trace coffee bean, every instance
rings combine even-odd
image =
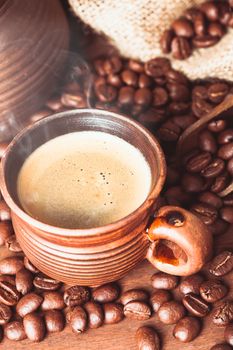
[[[25,256],[24,259],[24,264],[25,268],[32,272],[32,273],[36,273],[35,274],[39,272],[39,270],[31,263],[29,259]]]
[[[223,327],[227,325],[231,322],[233,321],[233,304],[232,300],[226,300],[218,303],[212,313],[212,318],[213,322],[216,326]]]
[[[201,98],[194,98],[192,102],[192,111],[194,115],[198,118],[200,118],[206,114],[207,114],[211,111],[213,107],[210,103],[206,101]]]
[[[7,205],[4,200],[0,200],[0,221],[7,221],[11,220],[11,214],[10,209]]]
[[[222,219],[231,224],[233,224],[233,207],[231,206],[226,206],[224,207],[220,210],[220,214],[222,218]]]
[[[176,59],[183,60],[187,58],[191,55],[192,50],[188,40],[186,38],[180,37],[175,37],[172,41],[171,45],[171,49],[173,57]]]
[[[98,328],[103,325],[104,319],[104,314],[101,305],[95,302],[89,301],[84,306],[86,312],[88,317],[88,322],[89,328],[94,329]]]
[[[168,100],[168,94],[166,90],[164,88],[160,87],[156,87],[153,91],[153,105],[156,107],[160,107],[166,104]]]
[[[225,144],[219,148],[218,152],[218,156],[223,159],[226,160],[227,160],[233,157],[233,142],[228,142],[230,143]]]
[[[25,268],[23,268],[17,272],[16,277],[16,288],[20,293],[24,295],[31,291],[31,290],[33,287],[33,275],[30,271]]]
[[[150,302],[152,306],[154,312],[158,312],[159,308],[166,302],[170,301],[172,297],[171,296],[170,292],[166,290],[159,290],[154,292],[153,292],[152,296],[151,294]]]
[[[188,112],[189,112],[190,104],[189,102],[172,102],[169,104],[168,111],[169,113],[173,115],[177,115],[184,114]]]
[[[210,348],[212,349],[209,350],[232,350],[231,346],[230,345],[221,343],[222,344],[217,344]]]
[[[4,333],[7,339],[14,341],[19,341],[23,340],[27,338],[22,321],[12,321],[6,325],[4,329]]]
[[[0,275],[0,282],[7,282],[11,285],[15,286],[15,277],[11,275]]]
[[[143,73],[142,72],[139,76],[138,83],[139,88],[143,88],[150,87],[152,85],[153,81],[150,77]]]
[[[21,258],[19,257],[9,257],[0,261],[0,274],[14,275],[15,274],[22,268],[23,268],[23,262]]]
[[[162,122],[166,118],[164,110],[158,109],[159,108],[150,107],[150,108],[143,112],[138,116],[138,121],[143,124],[148,125],[156,125]]]
[[[76,285],[65,290],[64,295],[64,301],[66,305],[72,307],[72,306],[81,305],[88,301],[89,301],[90,297],[91,297],[89,288]]]
[[[121,299],[120,299],[122,304],[125,305],[130,302],[133,301],[147,301],[149,298],[149,296],[147,292],[141,289],[131,289],[127,291],[126,291],[121,295]]]
[[[165,30],[162,35],[160,41],[161,48],[163,53],[168,54],[166,53],[170,53],[171,49],[171,44],[172,40],[174,37],[174,32],[171,30]]]
[[[12,316],[12,312],[10,307],[4,304],[0,303],[0,325],[4,325],[9,322]]]
[[[34,313],[30,313],[25,316],[23,320],[23,324],[25,332],[29,340],[30,340],[34,342],[39,342],[43,340],[45,336],[45,324],[43,318],[38,314]]]
[[[22,249],[19,244],[15,236],[16,235],[12,235],[8,237],[5,241],[5,245],[8,250],[14,252],[22,252]]]
[[[188,316],[189,317],[185,317],[178,321],[173,331],[173,336],[180,341],[185,343],[190,342],[196,338],[199,334],[201,329],[200,321],[196,318]]]
[[[5,281],[1,281],[0,284],[0,302],[4,304],[9,306],[16,305],[20,298],[20,294],[15,287],[15,286],[10,283]]]
[[[125,86],[119,90],[118,100],[120,105],[123,106],[128,105],[132,105],[134,101],[134,97],[135,89],[133,87]]]
[[[124,306],[124,314],[127,318],[141,321],[149,319],[151,316],[151,310],[149,306],[149,305],[142,301],[131,301]]]
[[[10,221],[3,221],[1,222],[0,223],[0,246],[4,246],[5,245],[7,240],[11,237],[12,237],[13,231],[12,225]]]
[[[232,252],[228,251],[223,251],[223,252],[217,255],[211,262],[209,266],[209,272],[214,275],[217,276],[223,276],[230,272],[233,268],[233,256]]]
[[[204,317],[209,313],[210,309],[209,305],[197,295],[196,295],[192,293],[189,293],[185,295],[182,301],[187,310],[193,315],[199,317]]]
[[[181,181],[183,189],[188,192],[201,192],[203,188],[204,184],[204,182],[202,178],[198,175],[188,174],[190,173],[185,173],[183,176]]]
[[[174,198],[174,199],[178,198],[181,203],[184,204],[188,204],[190,202],[191,198],[190,194],[189,194],[182,190],[182,188],[178,186],[172,186],[174,187],[170,187],[165,193],[165,197],[166,199],[170,204],[170,200]]]
[[[119,322],[124,318],[123,307],[121,304],[117,303],[105,303],[107,304],[103,304],[104,314],[104,320],[105,324],[114,324]]]
[[[122,62],[120,58],[121,57],[116,56],[112,56],[110,57],[104,61],[104,69],[107,75],[108,74],[115,74],[119,72],[122,68]]]
[[[151,103],[152,98],[152,94],[150,90],[151,89],[145,88],[140,88],[135,91],[134,98],[135,103],[140,105],[147,106]]]
[[[151,282],[153,287],[157,289],[163,289],[168,290],[175,289],[177,286],[179,282],[179,278],[177,276],[171,275],[162,272],[158,272],[160,273],[153,274],[151,278]]]
[[[223,131],[219,134],[217,139],[219,144],[224,145],[222,144],[226,144],[233,141],[233,129],[227,129]]]
[[[61,102],[63,106],[71,108],[85,108],[87,105],[86,97],[82,94],[84,93],[75,92],[77,93],[68,93],[64,92],[61,97]]]
[[[120,88],[123,84],[120,76],[115,74],[110,74],[112,75],[108,75],[107,78],[107,83],[117,88]]]
[[[202,37],[197,36],[192,39],[192,43],[195,48],[207,48],[213,46],[219,41],[219,37],[207,35],[200,36]]]
[[[228,325],[227,325],[224,332],[224,336],[225,340],[229,345],[233,346],[233,323],[232,323]]]
[[[171,68],[171,64],[169,60],[165,58],[161,57],[157,57],[146,62],[145,65],[145,72],[148,76],[152,76],[153,78],[157,78],[162,76]]]
[[[172,25],[172,28],[177,36],[185,37],[186,38],[190,38],[194,36],[194,32],[192,24],[190,21],[184,18],[180,18],[180,19],[175,20]]]
[[[157,333],[153,328],[147,326],[143,326],[139,328],[138,329],[136,333],[136,338],[138,350],[160,350],[160,341],[159,337]]]
[[[170,120],[162,124],[158,131],[158,137],[162,140],[169,142],[177,141],[181,133],[181,129],[173,122]]]
[[[205,13],[206,17],[211,21],[214,21],[218,20],[219,13],[217,5],[213,2],[215,1],[207,1],[200,5],[200,10]]]
[[[225,189],[228,183],[228,174],[224,173],[220,175],[216,177],[216,178],[210,188],[211,191],[215,193],[218,193]]]
[[[54,97],[50,99],[46,102],[46,106],[50,109],[55,112],[60,110],[62,107],[62,105],[60,97]],[[76,89],[76,91],[80,91],[78,90]]]
[[[210,153],[208,152],[203,152],[190,158],[186,165],[186,170],[194,173],[198,173],[207,167],[209,163],[210,163],[212,158]]]
[[[232,177],[233,177],[233,157],[229,160],[228,161],[227,166],[227,170]]]
[[[111,85],[105,84],[101,84],[103,85],[98,85],[95,90],[96,95],[98,99],[102,102],[111,102],[115,100],[117,96],[117,91],[115,87]],[[75,107],[77,107],[76,105]]]
[[[187,114],[189,115],[184,115],[172,117],[174,118],[172,119],[174,123],[184,130],[188,127],[192,125],[196,120],[196,119],[193,115],[189,114],[191,115]]]
[[[192,93],[192,97],[193,99],[198,98],[206,100],[208,99],[208,90],[206,86],[200,85],[195,85],[193,88]]]
[[[38,275],[34,278],[33,283],[36,288],[43,290],[56,290],[60,288],[62,283],[49,277],[45,275],[41,274],[39,275]]]
[[[166,302],[159,308],[158,313],[158,317],[161,322],[167,324],[173,324],[177,323],[180,319],[184,317],[185,313],[185,309],[184,309],[183,305],[176,301],[170,301]]]
[[[174,83],[168,83],[167,86],[171,99],[176,102],[185,102],[189,101],[190,97],[190,89],[186,85]]]
[[[53,309],[59,310],[63,309],[65,306],[65,305],[62,294],[56,291],[49,291],[43,293],[43,301],[41,305],[41,309],[44,311],[51,310],[55,310]]]
[[[43,297],[33,292],[31,292],[22,297],[19,301],[16,307],[16,310],[17,312],[22,318],[28,314],[33,312],[37,310],[39,308],[43,301]]]
[[[231,16],[231,10],[229,4],[229,2],[220,2],[218,3],[219,15],[219,19],[222,24],[226,26],[227,26],[230,20]]]
[[[114,283],[109,283],[98,287],[92,291],[92,296],[94,301],[101,303],[109,303],[116,300],[118,298],[120,290],[118,285]]]
[[[179,287],[180,292],[185,295],[190,293],[199,294],[199,292],[200,286],[204,279],[205,278],[201,275],[199,274],[195,274],[185,278],[180,284]]]
[[[206,178],[214,178],[221,174],[223,171],[225,167],[225,164],[223,160],[219,158],[215,158],[212,162],[201,171],[201,175],[205,177]]]
[[[73,332],[77,334],[83,333],[86,330],[87,326],[87,315],[83,307],[79,306],[75,306],[70,312],[70,314],[68,320],[68,321],[70,324]]]
[[[225,29],[223,25],[217,21],[210,23],[208,27],[208,34],[213,37],[219,37],[221,38],[225,33]]]
[[[128,70],[123,70],[121,73],[121,77],[123,82],[127,85],[130,86],[137,87],[138,83],[138,76],[134,71],[127,69]]]
[[[201,193],[198,198],[200,202],[205,203],[205,204],[210,205],[217,209],[221,208],[223,204],[223,203],[220,197],[219,197],[215,194],[211,192],[207,191],[202,193]]]
[[[213,303],[225,297],[228,292],[228,289],[221,281],[217,280],[210,280],[203,282],[200,287],[200,294],[203,299],[208,302]]]
[[[217,219],[213,224],[208,226],[209,230],[211,231],[213,235],[219,235],[224,234],[227,230],[229,226],[229,224],[225,222],[225,221],[221,219]]]
[[[223,198],[223,201],[224,205],[229,206],[233,206],[233,194],[230,194],[226,196]]]
[[[199,136],[199,146],[202,151],[210,152],[210,153],[214,154],[217,150],[217,144],[215,140],[215,139],[210,131],[206,130],[205,130],[201,132]]]
[[[138,73],[143,73],[144,71],[144,66],[142,62],[136,61],[131,59],[128,61],[128,65],[129,69],[130,69]]]
[[[227,84],[223,83],[214,83],[216,84],[211,84],[208,89],[208,97],[210,100],[211,101],[215,103],[219,103],[223,101],[223,100],[226,96],[228,94],[229,88]],[[215,25],[213,23],[209,25],[213,25],[211,26]]]
[[[219,120],[210,122],[208,125],[208,129],[213,132],[216,133],[218,133],[222,131],[226,128],[226,121],[221,119]]]
[[[64,329],[65,325],[65,323],[64,316],[61,311],[55,310],[47,310],[44,315],[46,328],[49,333],[60,332]]]

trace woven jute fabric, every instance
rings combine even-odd
[[[69,0],[70,4],[75,12],[85,23],[89,25],[98,32],[105,34],[118,49],[123,56],[145,61],[158,56],[164,56],[161,51],[159,41],[164,30],[169,28],[172,22],[182,14],[184,10],[190,7],[199,5],[204,0],[90,0]],[[191,79],[202,79],[208,77],[215,77],[232,80],[233,78],[233,29],[230,29],[221,41],[216,45],[210,48],[194,50],[192,56],[186,60],[182,61],[176,60],[170,57],[173,63],[173,67],[182,71]]]

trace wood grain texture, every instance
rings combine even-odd
[[[218,328],[212,324],[210,316],[205,319],[201,334],[197,339],[192,342],[187,344],[183,344],[174,339],[172,335],[173,326],[164,326],[159,320],[155,313],[152,318],[146,322],[134,321],[125,319],[120,323],[116,325],[110,325],[104,326],[96,330],[89,330],[85,333],[81,335],[74,335],[68,326],[61,333],[50,335],[42,342],[37,344],[31,342],[27,340],[17,343],[4,339],[0,345],[0,349],[9,350],[19,350],[27,349],[31,346],[33,350],[73,350],[77,349],[82,350],[102,350],[106,349],[115,350],[137,350],[134,336],[138,327],[142,325],[150,325],[158,331],[161,337],[163,346],[162,350],[178,350],[182,349],[187,350],[209,350],[215,344],[223,341],[223,336],[224,328]],[[143,287],[149,291],[153,290],[150,285],[150,277],[155,271],[153,267],[146,260],[120,281],[123,290],[138,287]],[[233,227],[231,227],[225,235],[218,237],[215,241],[216,253],[225,249],[233,249]],[[228,297],[233,298],[233,271],[224,278],[226,283],[231,289]],[[9,254],[5,249],[1,249],[0,254],[1,258]],[[175,293],[177,298],[179,297],[177,290]]]

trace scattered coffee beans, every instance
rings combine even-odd
[[[218,280],[209,280],[204,282],[203,282],[200,287],[200,294],[203,299],[208,302],[213,303],[225,297],[228,291],[228,289],[223,282],[222,282]]]
[[[179,320],[174,329],[173,332],[174,337],[179,340],[183,342],[190,342],[196,338],[199,335],[201,327],[198,319],[193,317],[184,317],[183,319]]]
[[[34,278],[33,283],[36,288],[43,290],[56,290],[60,288],[61,286],[61,282],[60,282],[42,274],[38,275]]]
[[[9,322],[12,316],[12,312],[10,307],[4,304],[0,303],[0,325],[4,325]]]
[[[69,318],[69,322],[74,333],[79,334],[85,331],[87,327],[87,315],[84,309],[80,306],[75,306],[70,312]]]
[[[104,314],[101,305],[95,302],[89,301],[84,306],[86,312],[88,317],[88,324],[91,329],[99,328],[99,327],[103,325],[104,319]]]
[[[60,332],[64,329],[65,325],[65,323],[64,316],[61,311],[55,310],[50,310],[46,311],[44,316],[46,328],[49,333]]]
[[[199,294],[199,291],[201,283],[204,281],[204,277],[203,276],[199,274],[195,274],[187,277],[180,283],[179,288],[180,292],[185,295],[190,293]]]
[[[7,339],[15,341],[19,341],[23,340],[27,338],[22,321],[12,321],[6,325],[4,329],[4,333]],[[33,329],[32,330],[33,332]]]
[[[159,337],[157,333],[153,328],[145,326],[143,326],[138,329],[136,333],[136,338],[138,349],[139,350],[160,350],[160,341]]]
[[[30,340],[34,342],[39,342],[43,340],[45,336],[45,324],[43,319],[39,314],[33,313],[29,313],[31,314],[27,314],[23,319],[23,324],[26,335],[28,338]]]
[[[104,320],[105,324],[114,324],[119,322],[124,318],[123,307],[121,304],[117,303],[105,303],[107,304],[103,304],[104,316]]]
[[[125,305],[130,302],[133,301],[147,301],[149,298],[148,293],[145,291],[141,289],[133,289],[126,291],[121,295],[121,299],[120,299],[122,304]]]
[[[101,303],[109,303],[114,301],[118,298],[120,290],[119,289],[118,285],[114,283],[109,283],[96,288],[92,293],[92,298],[93,296],[94,301]]]
[[[77,286],[78,285],[66,289],[66,290],[64,293],[64,301],[66,305],[72,307],[78,305],[82,305],[90,299],[90,292],[88,288],[87,287]]]
[[[29,259],[25,256],[24,259],[24,264],[25,268],[29,270],[30,271],[35,274],[39,272],[39,270],[31,263]]]
[[[232,323],[228,325],[227,325],[224,332],[224,336],[225,340],[229,345],[233,346],[233,323]]]
[[[28,270],[24,268],[23,268],[17,272],[15,281],[16,283],[16,288],[20,293],[24,295],[31,291],[33,287],[33,274]]]
[[[166,302],[159,308],[158,313],[158,317],[160,321],[166,324],[174,324],[178,322],[179,320],[185,316],[185,310],[183,306],[183,305],[176,301],[169,301],[167,302]]]
[[[158,312],[159,308],[166,302],[171,300],[172,297],[169,291],[165,290],[160,290],[153,292],[152,296],[151,294],[150,302],[152,306],[154,312]]]
[[[8,237],[5,241],[5,245],[9,251],[19,253],[17,252],[22,252],[22,250],[15,236],[16,235],[12,235]]]
[[[4,221],[0,222],[0,246],[1,246],[5,245],[7,240],[11,237],[13,233],[13,229],[10,221]]]
[[[20,298],[20,294],[17,290],[15,286],[10,283],[6,281],[1,281],[0,284],[0,302],[6,305],[11,306],[16,305]]]
[[[0,274],[15,275],[19,270],[23,268],[23,262],[21,258],[19,257],[9,257],[0,261]]]
[[[151,278],[152,286],[157,289],[171,290],[177,287],[179,280],[179,279],[177,276],[171,275],[161,272],[154,274]]]
[[[16,310],[17,312],[22,318],[28,314],[33,312],[37,310],[39,308],[43,301],[43,297],[33,292],[27,294],[21,298],[16,307]]]
[[[43,301],[41,305],[41,309],[44,311],[53,310],[62,310],[65,306],[65,305],[62,294],[60,292],[54,291],[48,291],[43,293]]]
[[[151,316],[151,310],[149,306],[145,302],[141,301],[131,301],[124,306],[124,315],[128,318],[141,321],[149,319]]]
[[[213,311],[212,316],[213,323],[218,326],[222,327],[228,325],[232,320],[233,322],[233,301],[231,300],[227,300],[218,303]]]
[[[217,344],[210,348],[212,349],[209,350],[232,350],[231,346],[227,344],[221,343],[222,344]]]
[[[210,309],[209,305],[197,295],[196,295],[192,293],[188,293],[190,294],[186,294],[183,299],[183,303],[187,310],[193,315],[199,317],[204,317],[209,313]]]
[[[215,257],[211,262],[209,266],[209,269],[210,273],[216,276],[223,276],[230,272],[233,268],[233,256],[232,252],[228,251],[224,251]]]

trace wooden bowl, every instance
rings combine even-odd
[[[41,107],[53,90],[64,68],[68,50],[69,40],[69,35],[68,24],[62,6],[58,0],[42,0],[38,1],[30,0],[0,0],[0,40],[1,44],[0,49],[0,141],[11,139],[25,124],[27,119],[30,115]]]

